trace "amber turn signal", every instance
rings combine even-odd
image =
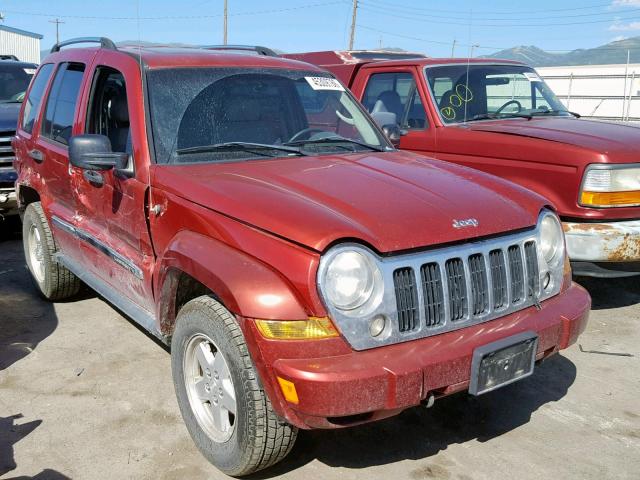
[[[255,320],[256,325],[262,336],[269,339],[286,340],[314,340],[335,337],[339,335],[337,331],[329,318],[325,317],[310,317],[306,320],[285,321],[283,320]]]
[[[282,391],[286,401],[294,404],[298,404],[299,400],[295,386],[293,382],[284,379],[280,377],[277,377],[278,382]]]
[[[583,191],[581,195],[581,205],[586,206],[600,207],[617,206],[631,206],[640,205],[640,190],[633,190],[632,191],[600,192]]]

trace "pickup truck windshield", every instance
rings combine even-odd
[[[249,69],[200,67],[150,70],[147,74],[149,97],[149,106],[157,163],[224,162],[306,155],[361,152],[391,148],[354,99],[334,78],[322,73],[279,69]]]
[[[0,103],[19,103],[23,101],[27,89],[30,81],[36,69],[32,67],[4,62],[4,64],[0,64]]]
[[[503,118],[530,118],[536,116],[572,116],[552,91],[533,69],[525,66],[511,65],[471,65],[459,64],[425,68],[425,74],[442,121],[447,124]]]

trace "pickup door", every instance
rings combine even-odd
[[[414,66],[380,67],[370,64],[361,68],[352,87],[354,93],[369,112],[374,113],[381,111],[394,113],[396,117],[396,122],[406,133],[401,139],[400,148],[431,156],[435,153],[435,132],[434,123],[431,119],[432,113],[430,112],[427,93],[421,80],[420,71]]]

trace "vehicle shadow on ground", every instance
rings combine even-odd
[[[592,310],[596,310],[618,308],[634,305],[640,303],[640,276],[620,278],[611,278],[577,277],[573,279],[587,289],[592,298]]]
[[[16,216],[5,220],[0,220],[0,248],[3,260],[0,266],[0,371],[4,370],[30,354],[40,342],[53,333],[57,326],[58,321],[52,304],[42,299],[32,282],[25,263],[21,240],[20,223]]]
[[[511,385],[479,397],[460,394],[437,401],[432,409],[417,407],[404,412],[399,416],[379,422],[341,430],[329,430],[301,431],[296,445],[287,459],[272,468],[252,476],[257,479],[266,479],[294,470],[315,459],[329,466],[356,469],[393,463],[407,459],[416,460],[428,458],[446,449],[450,444],[461,444],[474,440],[486,442],[528,423],[533,412],[545,404],[557,401],[564,397],[576,378],[576,367],[568,358],[556,355],[537,367],[533,376]],[[417,473],[411,477],[431,478],[428,474]]]

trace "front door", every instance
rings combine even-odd
[[[148,189],[146,162],[141,161],[140,156],[148,155],[147,150],[139,147],[144,126],[137,123],[145,116],[130,116],[130,112],[135,111],[131,104],[131,98],[142,98],[141,92],[134,89],[140,86],[139,70],[119,60],[111,60],[101,51],[96,59],[91,81],[85,93],[88,105],[86,118],[82,119],[82,129],[83,133],[104,135],[109,138],[113,152],[127,152],[130,156],[129,173],[105,171],[92,175],[81,169],[75,169],[74,187],[78,194],[78,215],[84,219],[83,229],[89,240],[81,243],[85,264],[97,278],[149,312],[155,312],[151,287],[152,271],[154,256],[147,225],[145,197]],[[142,111],[142,101],[137,107]]]

